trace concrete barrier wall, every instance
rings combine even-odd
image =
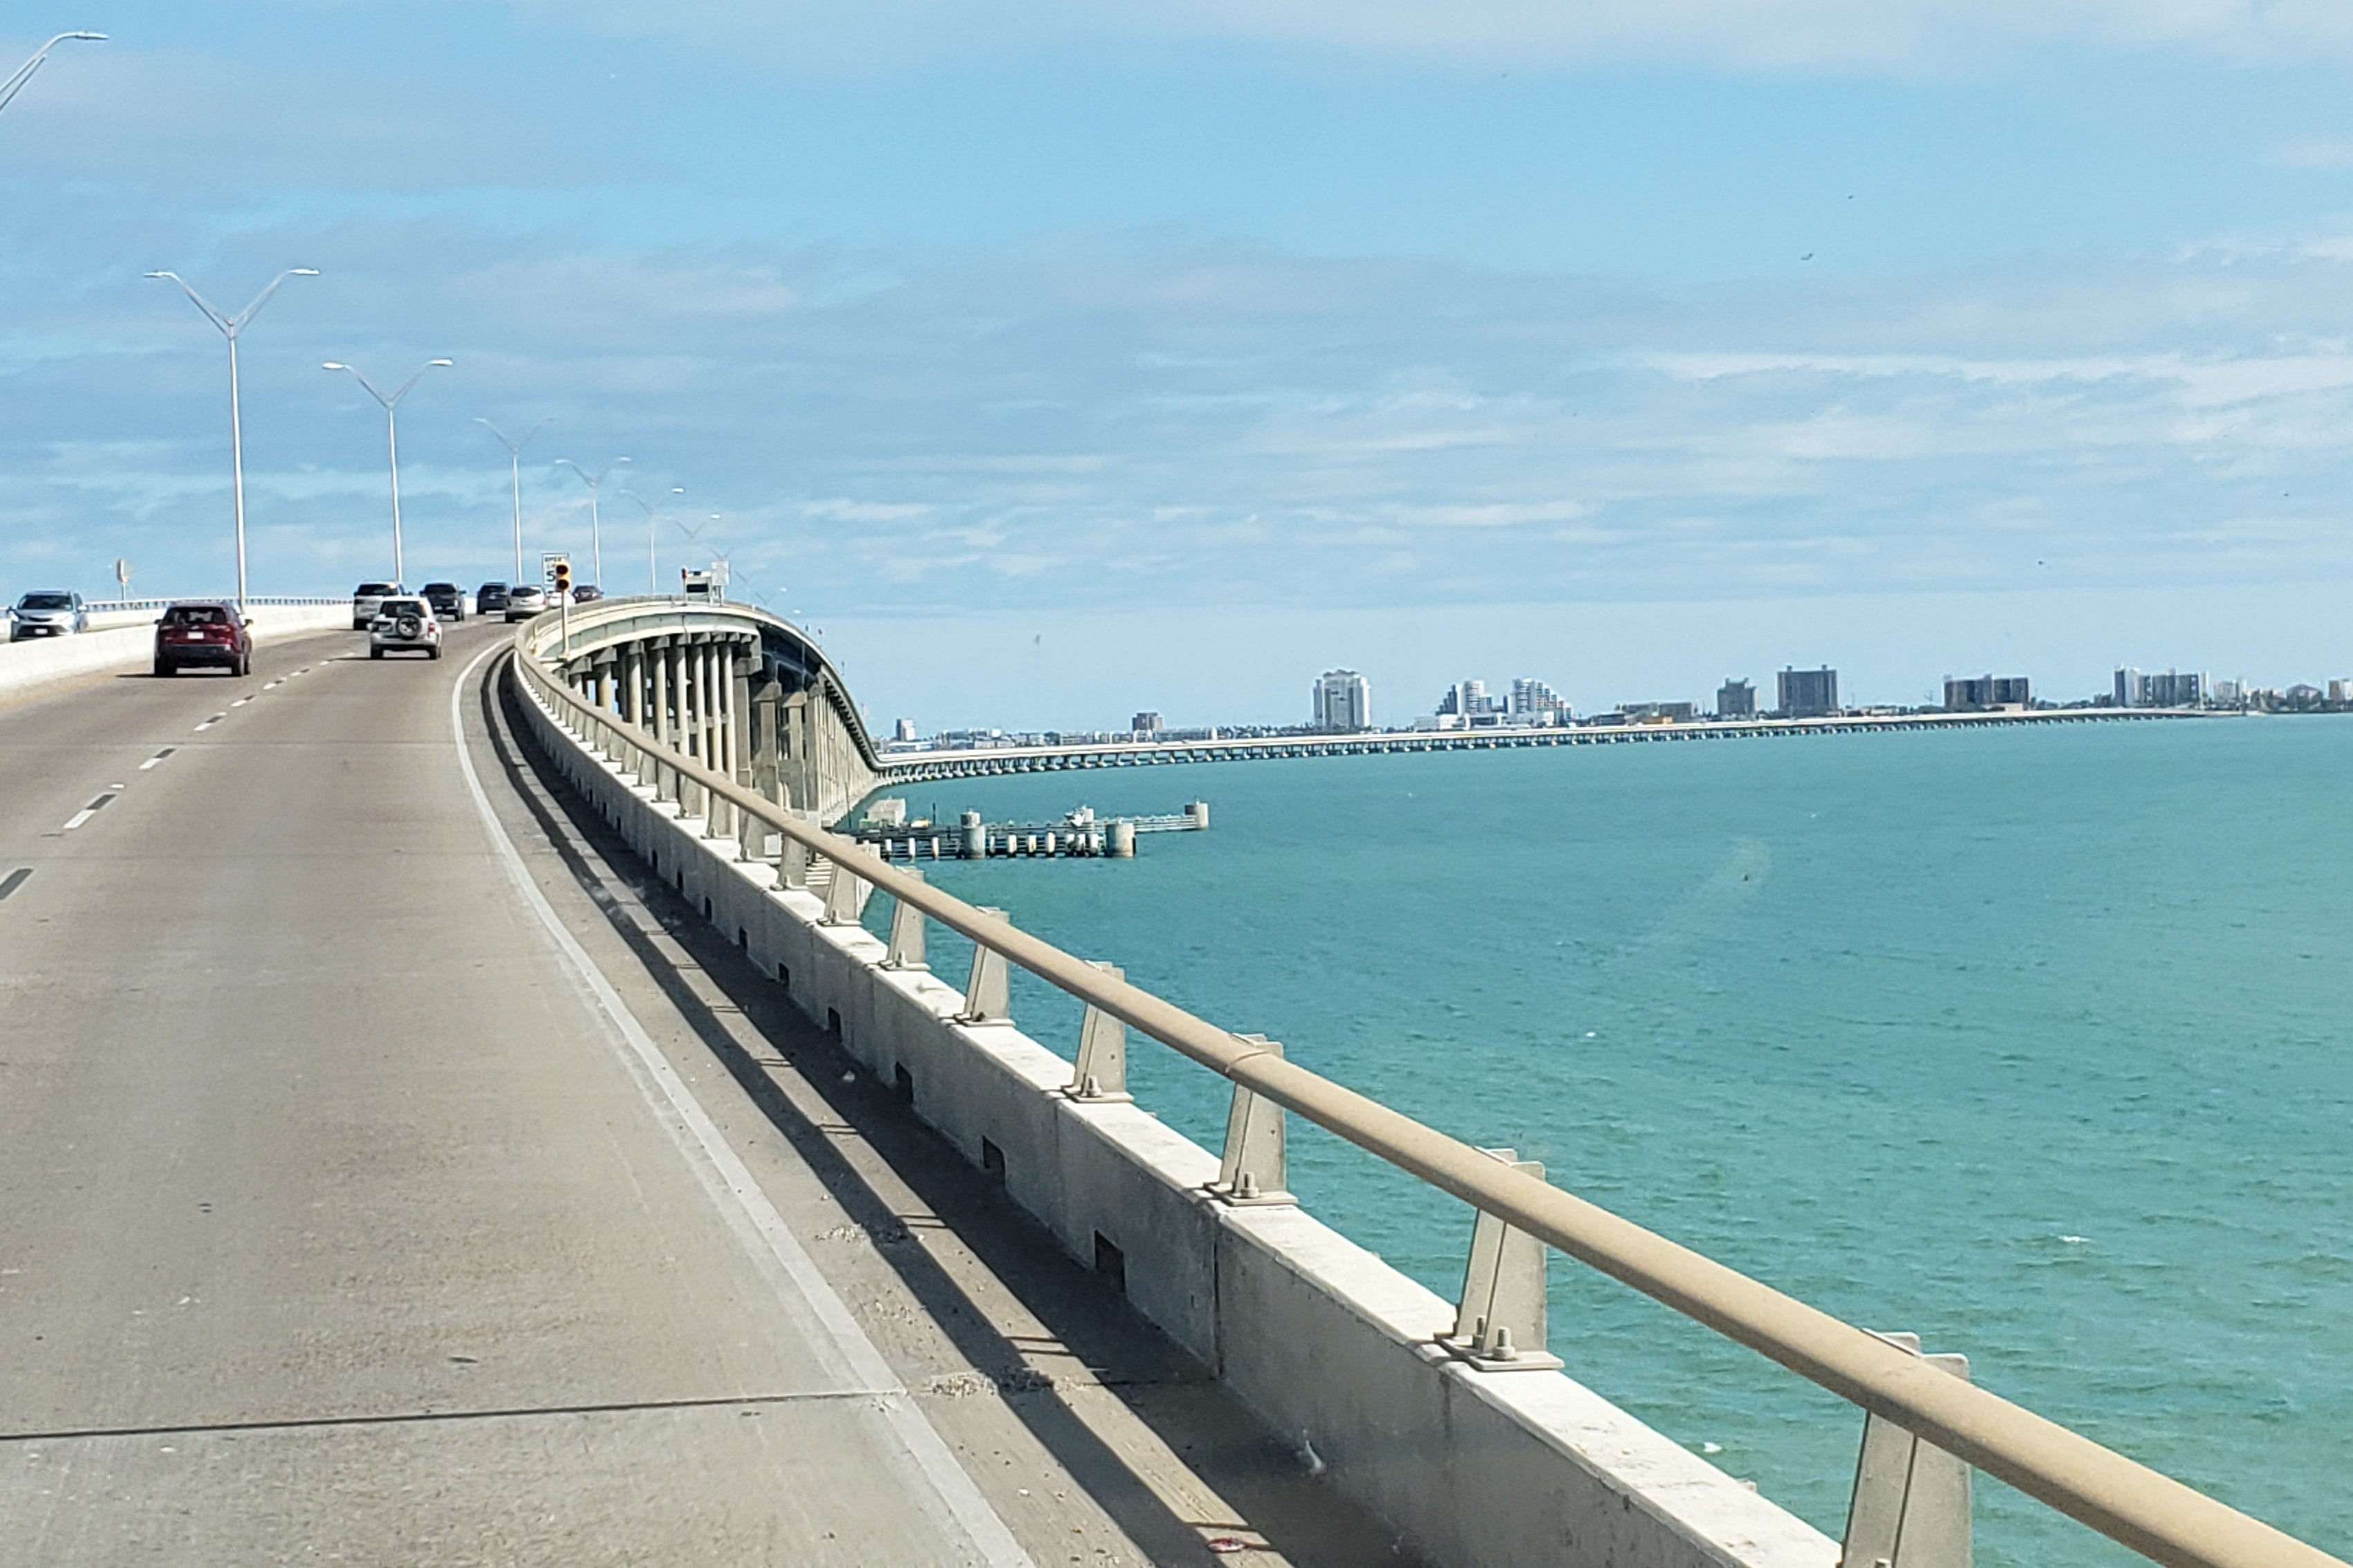
[[[78,635],[0,644],[0,701],[32,695],[85,677],[142,666],[152,660],[157,612],[146,612],[137,624],[98,629]],[[252,612],[256,639],[261,645],[350,626],[348,605],[259,606]]]
[[[1203,1193],[1219,1161],[1132,1103],[1079,1103],[1064,1095],[1071,1064],[1009,1023],[959,1023],[964,976],[885,968],[886,945],[858,925],[825,925],[823,901],[808,891],[779,888],[776,867],[735,859],[732,842],[703,837],[702,826],[586,750],[535,705],[525,704],[547,752],[640,855],[884,1083],[899,1085],[919,1115],[982,1170],[1000,1170],[1007,1190],[1080,1260],[1119,1276],[1127,1301],[1203,1362],[1279,1436],[1315,1451],[1334,1484],[1390,1521],[1432,1561],[1462,1568],[1550,1563],[1605,1568],[1831,1568],[1838,1544],[1557,1371],[1477,1372],[1432,1343],[1452,1325],[1453,1307],[1298,1207],[1229,1207]]]

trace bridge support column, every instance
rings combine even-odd
[[[679,679],[679,718],[680,738],[676,748],[700,763],[704,759],[699,735],[705,693],[700,679],[700,647],[690,642],[682,642],[677,650]],[[707,813],[707,802],[699,784],[681,784],[681,812],[702,816]]]
[[[670,745],[672,733],[670,712],[674,682],[670,646],[664,641],[652,644],[646,651],[650,673],[651,728],[656,741],[666,747]],[[655,783],[656,799],[675,798],[675,780],[670,793],[665,795],[657,766]]]
[[[698,672],[699,712],[703,766],[710,772],[723,773],[726,768],[722,749],[724,685],[721,678],[722,647],[716,641],[708,641],[701,646]],[[732,809],[723,797],[707,792],[704,836],[715,838],[728,836]]]

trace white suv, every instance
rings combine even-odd
[[[442,653],[442,628],[427,601],[417,597],[386,597],[369,626],[370,658],[380,659],[391,651],[420,651],[436,660]]]
[[[380,611],[386,597],[402,594],[404,590],[396,584],[379,583],[362,583],[355,590],[353,602],[353,631],[366,629]]]

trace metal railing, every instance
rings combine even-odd
[[[518,635],[512,664],[545,709],[606,731],[616,760],[653,784],[658,798],[677,799],[689,784],[945,927],[1272,1103],[1736,1342],[2147,1558],[2173,1568],[2348,1568],[2341,1560],[1963,1379],[1907,1351],[1499,1161],[1484,1152],[1281,1058],[1279,1048],[1233,1034],[904,872],[667,747],[554,679],[532,654],[529,625]]]
[[[85,601],[83,608],[90,613],[111,613],[164,609],[174,604],[195,599],[214,600],[234,599],[234,594],[206,595],[199,595],[161,598],[121,599],[108,601]],[[292,596],[256,596],[245,600],[247,605],[290,607],[322,606],[350,602],[348,596],[312,597]]]

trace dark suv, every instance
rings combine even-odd
[[[476,612],[486,616],[504,614],[509,603],[509,589],[506,584],[500,582],[485,582],[475,591]]]
[[[198,666],[222,667],[237,678],[249,674],[252,642],[250,628],[233,604],[223,602],[192,602],[171,605],[157,622],[153,670],[156,677],[170,677],[182,668]]]
[[[433,582],[425,584],[419,594],[432,608],[437,618],[446,622],[460,622],[465,618],[464,593],[455,583]]]

